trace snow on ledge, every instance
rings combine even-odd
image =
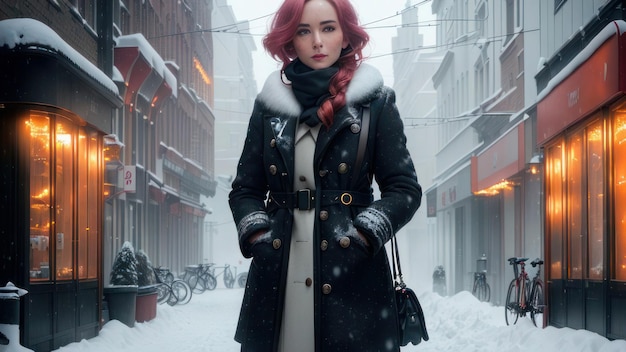
[[[536,102],[540,102],[542,100],[556,87],[569,76],[579,67],[595,53],[598,48],[614,35],[618,35],[619,36],[626,32],[626,21],[622,20],[615,20],[605,26],[600,33],[593,38],[586,47],[577,54],[571,62],[567,65],[556,75],[551,79],[543,90],[537,95]]]
[[[109,90],[119,95],[118,89],[114,82],[103,72],[62,39],[58,34],[45,24],[34,19],[28,18],[15,18],[0,21],[0,48],[5,46],[12,50],[18,46],[27,46],[32,49],[39,48],[52,51],[66,58],[98,82]]]

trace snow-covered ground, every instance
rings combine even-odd
[[[529,319],[520,320],[515,326],[505,326],[503,308],[480,302],[468,292],[462,292],[450,297],[442,297],[429,291],[417,294],[424,308],[430,340],[415,346],[411,345],[402,348],[402,352],[415,351],[482,351],[513,351],[626,352],[626,340],[610,341],[603,337],[585,330],[561,329],[550,327],[543,329],[536,328]],[[159,305],[156,318],[150,322],[138,323],[132,329],[114,319],[105,324],[98,337],[65,346],[56,351],[63,352],[118,352],[122,351],[143,352],[238,352],[240,347],[233,339],[243,292],[242,288],[228,289],[219,287],[215,290],[194,296],[189,304],[182,306]]]

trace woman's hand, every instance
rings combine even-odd
[[[357,233],[361,240],[362,240],[366,247],[369,247],[370,245],[368,240],[366,236],[361,233],[361,231],[357,231]]]
[[[266,230],[260,230],[253,234],[249,237],[248,242],[251,244],[255,243],[259,238],[267,232]]]

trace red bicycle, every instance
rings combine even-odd
[[[511,282],[507,292],[505,308],[505,317],[507,325],[516,324],[520,316],[525,317],[527,313],[530,313],[530,317],[534,325],[539,327],[543,327],[543,314],[545,306],[544,295],[544,284],[540,277],[541,266],[544,262],[538,258],[531,262],[532,267],[538,267],[536,275],[530,280],[525,269],[525,263],[529,258],[521,258],[513,257],[508,259],[509,264],[513,266],[515,277]],[[518,264],[520,268],[518,271]]]

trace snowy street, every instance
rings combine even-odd
[[[449,297],[442,297],[430,292],[417,292],[425,313],[430,340],[415,346],[411,345],[402,348],[402,352],[415,351],[495,351],[514,351],[621,352],[626,351],[626,340],[610,341],[603,337],[585,330],[559,329],[552,327],[541,329],[535,328],[529,319],[523,319],[514,326],[506,326],[503,308],[480,302],[467,291]],[[175,351],[180,352],[239,352],[239,346],[233,339],[243,292],[242,288],[228,289],[219,287],[214,291],[208,291],[200,295],[194,295],[190,303],[182,306],[158,305],[156,319],[145,323],[136,323],[134,328],[130,328],[115,320],[107,322],[98,337],[71,344],[55,351],[62,352],[118,352],[122,351],[145,352]]]

